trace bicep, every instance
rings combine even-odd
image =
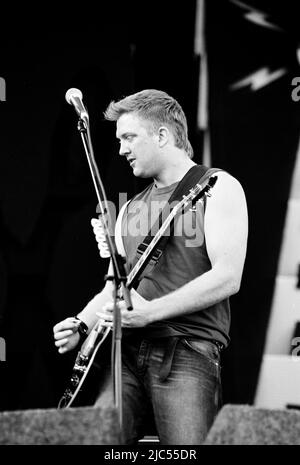
[[[239,182],[227,173],[218,173],[218,179],[215,185],[211,191],[211,197],[208,198],[204,224],[205,229],[206,245],[209,258],[213,267],[217,265],[223,267],[238,277],[241,277],[243,269],[246,254],[248,230],[248,218],[246,201],[244,192]]]

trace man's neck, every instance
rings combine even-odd
[[[189,158],[185,158],[172,163],[171,163],[164,169],[162,169],[158,176],[154,177],[155,186],[159,188],[168,186],[176,182],[179,182],[189,170],[193,166],[197,164]]]

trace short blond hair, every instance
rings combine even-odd
[[[165,92],[153,89],[147,89],[128,96],[118,101],[112,101],[109,105],[104,113],[105,120],[116,121],[125,113],[135,113],[142,118],[152,124],[154,130],[158,130],[161,125],[166,125],[171,131],[174,137],[175,142],[175,146],[186,151],[187,155],[191,158],[193,157],[193,150],[188,138],[188,130],[186,117],[182,108],[176,100]]]

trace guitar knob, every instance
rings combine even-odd
[[[70,380],[70,383],[74,386],[78,385],[79,381],[80,380],[78,375],[73,375]]]

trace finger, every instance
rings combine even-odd
[[[78,327],[79,322],[73,318],[69,318],[65,320],[61,322],[60,322],[53,327],[53,332],[55,333],[63,330],[72,329]]]
[[[98,312],[95,314],[102,320],[104,321],[102,322],[108,321],[112,321],[113,317],[113,314],[110,313]]]
[[[99,312],[96,312],[96,314],[99,318],[100,322],[101,325],[103,321],[104,323],[105,319],[104,314]]]
[[[68,350],[68,348],[66,347],[60,347],[58,350],[58,352],[62,354],[63,353],[67,352]]]
[[[66,331],[61,331],[54,334],[54,339],[59,340],[63,338],[65,338],[75,333],[74,332],[73,330],[64,330]]]
[[[103,305],[102,309],[103,311],[112,312],[114,307],[114,306],[113,302],[107,302]]]
[[[70,339],[67,338],[63,339],[55,341],[55,345],[56,347],[60,347],[68,343],[70,341],[68,340]]]
[[[106,328],[112,328],[113,326],[113,322],[109,321],[103,321],[102,326]]]
[[[106,327],[112,328],[113,324],[113,315],[109,314],[100,313],[100,312],[95,313],[98,315],[101,320],[101,323],[102,327],[103,327],[108,328]]]
[[[126,320],[125,321],[122,317],[121,326],[125,328],[129,328],[131,327],[130,323]]]
[[[118,302],[118,306],[120,310],[124,310],[127,309],[126,302],[123,300],[122,300]]]

